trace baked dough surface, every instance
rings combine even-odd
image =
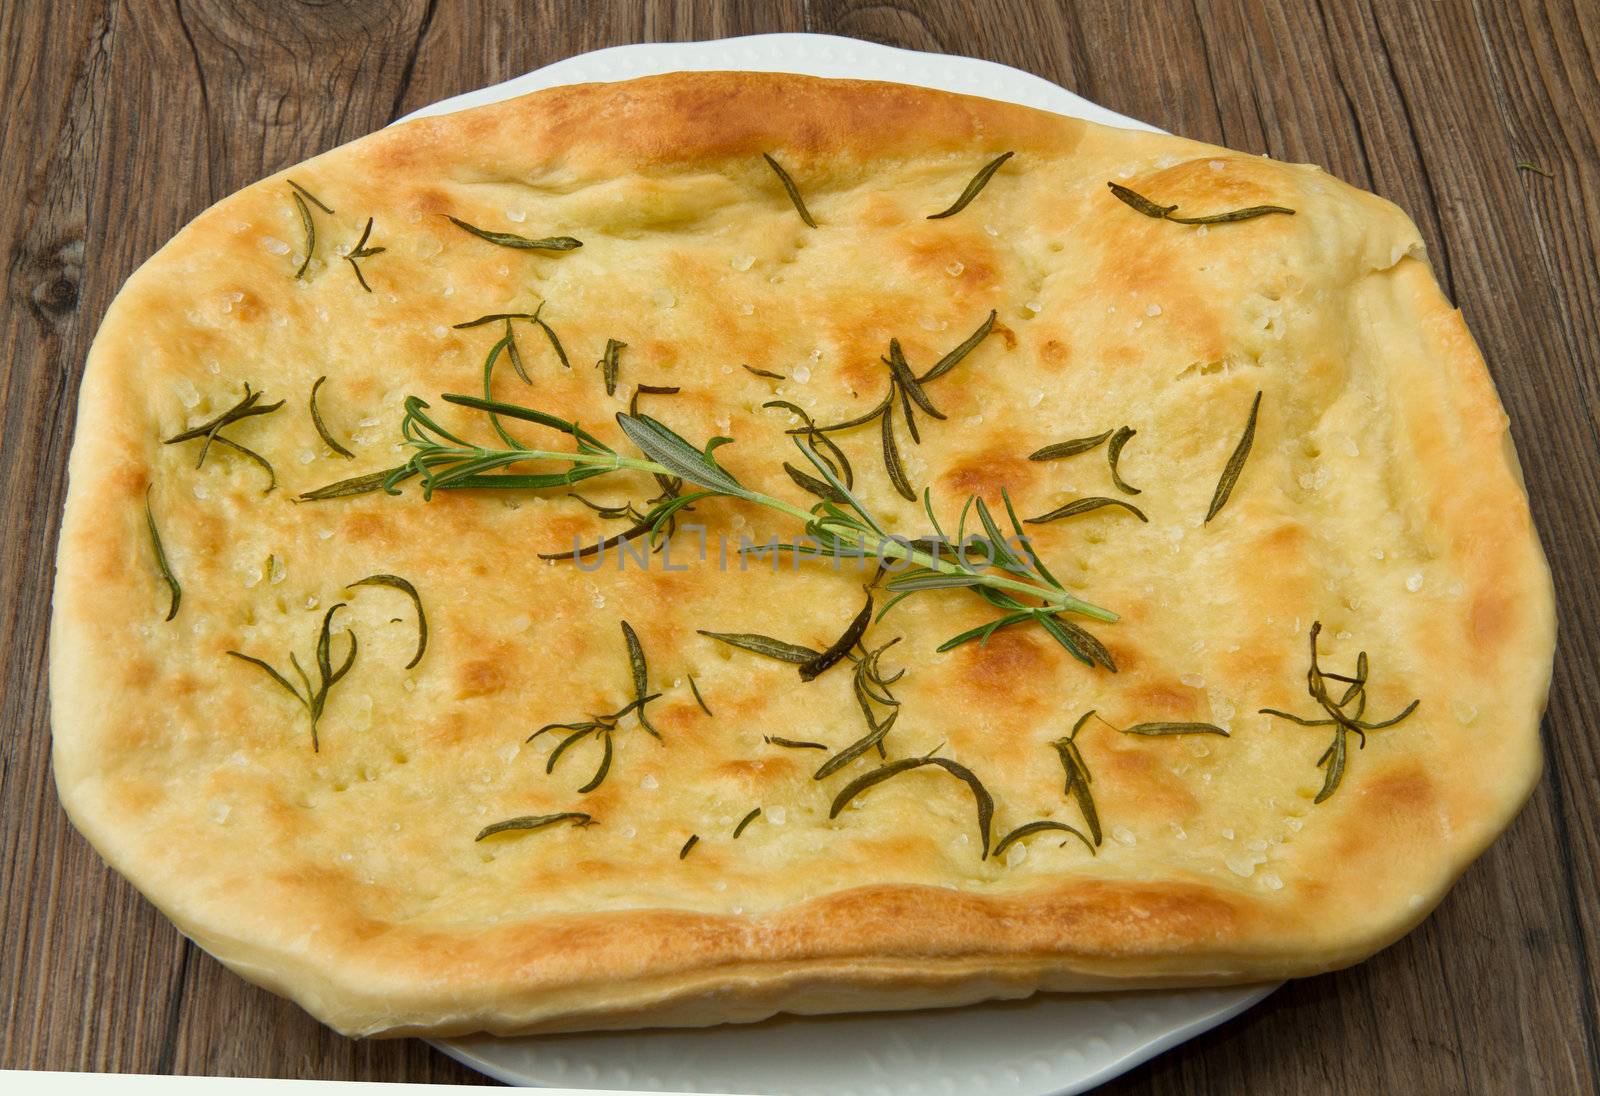
[[[560,89],[377,133],[235,193],[201,215],[131,277],[105,317],[84,378],[58,564],[51,660],[55,777],[72,820],[179,928],[231,967],[349,1034],[511,1032],[753,1020],[772,1014],[948,1004],[1048,990],[1228,983],[1311,974],[1357,961],[1409,931],[1512,817],[1534,785],[1554,634],[1551,588],[1499,401],[1474,341],[1433,280],[1415,227],[1395,206],[1306,167],[902,85],[712,72]],[[501,329],[452,324],[540,306],[573,363],[564,369],[538,327],[516,329],[532,385],[500,363],[495,395],[574,418],[630,454],[613,420],[636,383],[681,387],[642,405],[688,438],[735,437],[718,457],[749,486],[808,503],[779,467],[796,456],[777,397],[833,422],[869,410],[884,392],[890,338],[923,370],[997,311],[995,331],[929,392],[947,416],[900,446],[948,525],[967,496],[1010,493],[1025,516],[1100,494],[1136,502],[1149,522],[1111,508],[1028,529],[1055,573],[1121,621],[1095,626],[1120,670],[1087,669],[1033,627],[937,654],[939,642],[996,614],[964,590],[918,594],[873,625],[902,703],[889,758],[939,751],[974,770],[995,797],[994,836],[1039,817],[1084,827],[1051,744],[1091,707],[1113,724],[1199,719],[1231,735],[1140,738],[1092,719],[1079,735],[1105,837],[1096,854],[1047,832],[983,859],[967,788],[929,767],[876,786],[831,820],[832,797],[876,756],[814,781],[823,753],[771,746],[770,734],[842,746],[864,733],[846,665],[803,685],[792,666],[718,645],[695,631],[756,632],[825,647],[860,607],[862,574],[692,560],[587,570],[536,558],[618,530],[562,491],[403,493],[295,503],[296,493],[405,460],[398,427],[407,394],[482,441],[486,424],[436,397],[482,391],[483,358]],[[1315,805],[1328,733],[1256,713],[1265,706],[1318,716],[1304,688],[1314,619],[1326,672],[1371,655],[1370,719],[1422,701],[1414,715],[1354,749],[1340,790]],[[631,700],[624,618],[648,654],[657,740],[625,719],[605,782],[580,794],[599,757],[591,740],[545,771],[556,736],[529,733]],[[328,697],[313,753],[305,710],[230,651],[307,662],[324,612],[342,600],[333,647],[355,631],[360,655]],[[286,406],[226,431],[273,462],[280,486],[234,452],[161,441],[236,403],[246,382]],[[926,532],[920,509],[894,493],[872,428],[839,434],[864,497],[899,529]],[[1199,228],[1144,217],[1109,194],[1110,180],[1192,213],[1274,202],[1298,212]],[[1115,491],[1102,453],[1033,463],[1035,448],[1125,425],[1138,429],[1119,465],[1138,497]],[[795,532],[779,514],[714,499],[695,508],[710,541]],[[1256,391],[1264,393],[1254,443],[1232,498],[1213,522],[1201,522]],[[580,238],[570,252],[509,250],[455,228],[446,214],[495,231]],[[473,840],[489,822],[572,809],[599,823]],[[404,576],[421,592],[431,637],[414,668],[415,612],[396,589],[344,586],[374,572]],[[144,522],[146,490],[184,600],[172,621]],[[326,203],[310,268],[288,176]],[[934,221],[981,165],[1015,151],[966,210]],[[312,380],[325,374],[318,405],[353,461],[323,446],[305,409]],[[612,503],[655,493],[644,475],[598,481],[588,495]],[[821,227],[802,223],[761,153],[786,166]],[[611,337],[626,343],[614,398],[593,363]],[[343,258],[373,217],[365,292]]]

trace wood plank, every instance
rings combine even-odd
[[[1177,133],[1322,166],[1396,201],[1418,221],[1442,279],[1481,342],[1512,421],[1558,587],[1562,633],[1546,731],[1546,775],[1525,812],[1420,929],[1366,965],[1286,987],[1259,1009],[1107,1086],[1114,1093],[1592,1091],[1600,1086],[1600,816],[1594,806],[1600,661],[1600,219],[1600,11],[1592,0],[1343,0],[1283,5],[1223,0],[1137,6],[1104,0],[1057,4],[1016,0],[802,0],[753,6],[732,0],[603,0],[579,12],[553,0],[304,5],[287,0],[0,4],[0,81],[13,99],[0,121],[0,222],[9,263],[0,329],[0,675],[0,922],[12,930],[0,962],[6,995],[0,1066],[462,1082],[475,1076],[414,1040],[358,1043],[335,1036],[288,1003],[244,983],[187,943],[69,829],[49,782],[45,644],[53,547],[81,360],[99,318],[126,274],[204,206],[261,175],[376,128],[413,108],[586,50],[637,40],[688,40],[765,31],[813,30],[992,59],[1024,68]],[[1516,168],[1519,159],[1550,170],[1553,179]]]

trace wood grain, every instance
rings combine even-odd
[[[1547,722],[1545,777],[1522,816],[1416,933],[1359,968],[1287,986],[1246,1016],[1110,1084],[1113,1093],[1593,1092],[1600,1088],[1600,811],[1595,807],[1600,670],[1600,167],[1600,12],[1591,0],[1433,0],[1305,3],[991,0],[634,3],[221,0],[55,3],[17,0],[0,5],[0,83],[11,99],[0,121],[0,235],[7,256],[0,336],[0,900],[1,1067],[467,1082],[477,1078],[417,1041],[358,1043],[334,1035],[285,1002],[245,984],[189,945],[69,829],[49,778],[45,648],[53,552],[80,367],[95,326],[124,277],[201,208],[261,175],[369,131],[414,108],[595,47],[801,29],[989,58],[1033,71],[1113,108],[1190,136],[1322,166],[1400,203],[1419,222],[1442,278],[1481,342],[1512,420],[1561,602],[1561,638]],[[1516,168],[1533,161],[1554,178]]]

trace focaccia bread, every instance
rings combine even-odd
[[[773,1013],[916,1007],[1062,990],[1231,983],[1306,975],[1358,961],[1412,928],[1515,813],[1535,782],[1554,631],[1551,589],[1501,408],[1479,351],[1430,273],[1416,229],[1396,207],[1310,168],[910,86],[711,72],[559,89],[383,131],[239,191],[201,215],[131,277],[107,314],[86,366],[59,557],[51,661],[55,772],[65,808],[94,846],[187,934],[229,966],[349,1034],[511,1032],[757,1020]],[[886,567],[739,548],[802,539],[814,505],[842,542],[887,541]],[[980,557],[932,553],[930,514]],[[553,417],[484,413],[485,383],[495,399]],[[626,547],[548,559],[626,532]]]

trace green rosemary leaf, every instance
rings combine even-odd
[[[737,840],[743,832],[762,812],[762,808],[758,806],[749,811],[737,825],[734,830],[732,836],[732,840]]]
[[[997,318],[997,311],[991,310],[989,316],[970,336],[954,349],[948,353],[917,379],[924,385],[947,373],[957,365],[991,333]]]
[[[604,729],[599,734],[603,747],[602,758],[596,771],[590,780],[576,791],[580,794],[586,794],[600,786],[609,772],[613,757],[613,742],[610,729]]]
[[[1242,471],[1251,449],[1256,427],[1262,392],[1258,391],[1254,397],[1244,430],[1221,475],[1205,519],[1207,523],[1222,509],[1229,499]]]
[[[764,741],[770,744],[786,748],[797,749],[817,749],[826,751],[830,748],[823,743],[806,740],[799,740],[776,736],[764,736]]]
[[[792,402],[777,399],[763,403],[762,408],[778,408],[786,410],[800,418],[805,425],[801,429],[786,431],[787,433],[803,435],[813,454],[827,463],[836,477],[842,479],[845,489],[853,487],[853,471],[843,451],[817,427],[808,412]]]
[[[709,716],[714,716],[714,714],[707,704],[700,692],[696,681],[693,674],[687,675],[691,692],[698,706]]]
[[[989,847],[994,806],[993,798],[975,774],[959,763],[940,757],[924,756],[892,762],[862,775],[851,782],[836,796],[830,809],[830,819],[836,818],[843,809],[859,795],[876,785],[903,773],[925,766],[936,766],[965,783],[971,790],[976,803],[982,854],[982,859],[987,859]]]
[[[574,423],[532,408],[471,396],[455,394],[444,394],[441,398],[447,403],[496,414],[502,417],[535,423],[564,433],[602,452],[612,452],[611,448],[599,439]],[[427,404],[419,402],[424,409]]]
[[[306,241],[306,254],[294,276],[296,280],[302,279],[307,271],[314,254],[316,239],[314,219],[309,208],[297,188],[297,192],[292,192],[291,197],[297,209]]]
[[[645,518],[621,533],[607,537],[588,545],[568,551],[556,553],[537,553],[540,560],[563,560],[583,558],[600,554],[616,546],[650,534],[656,526],[653,520]]]
[[[648,694],[648,669],[645,653],[635,631],[625,619],[621,624],[627,650],[634,691],[635,701],[639,703],[638,718],[641,726],[654,737],[660,739],[660,735],[650,722],[645,712],[643,700]]]
[[[245,388],[245,395],[238,403],[211,419],[197,426],[186,429],[164,440],[164,444],[174,444],[186,441],[210,437],[221,428],[245,418],[269,414],[275,412],[285,405],[283,400],[265,406],[259,403],[263,393],[252,391],[247,381]]]
[[[737,648],[778,660],[802,665],[807,664],[820,657],[822,653],[810,648],[792,644],[763,635],[751,633],[719,633],[702,630],[696,630],[699,634]]]
[[[1097,638],[1080,626],[1062,616],[1035,612],[1034,615],[1045,630],[1073,655],[1092,667],[1097,663],[1112,673],[1117,672],[1117,668],[1109,651]]]
[[[350,264],[361,287],[370,294],[372,290],[366,280],[359,264],[359,260],[377,255],[386,251],[386,247],[368,247],[367,243],[374,225],[374,219],[369,216],[361,236],[355,247],[342,257]]]
[[[532,239],[515,234],[485,230],[453,216],[447,215],[448,219],[458,227],[488,242],[505,247],[525,250],[566,251],[574,250],[582,246],[582,242],[572,237],[562,236]]]
[[[785,375],[775,372],[767,370],[755,368],[747,364],[741,364],[741,367],[753,375],[759,377],[783,381],[788,379]]]
[[[1147,722],[1119,729],[1121,733],[1153,737],[1174,735],[1207,734],[1229,737],[1229,731],[1213,724],[1202,722]]]
[[[550,775],[562,755],[571,747],[591,735],[602,733],[606,730],[601,723],[594,722],[572,725],[573,732],[556,745],[547,759],[546,773]],[[547,730],[565,727],[569,725],[550,725],[535,732],[535,737]]]
[[[1132,487],[1121,478],[1118,466],[1122,450],[1126,443],[1134,437],[1137,431],[1125,425],[1116,430],[1109,443],[1107,454],[1110,472],[1113,482],[1118,489],[1127,494],[1134,495],[1142,493],[1140,489]]]
[[[668,468],[672,474],[697,485],[724,494],[743,497],[748,494],[741,485],[706,452],[700,451],[656,419],[646,415],[633,416],[620,413],[615,417],[624,433],[648,458]]]
[[[293,190],[329,215],[333,215],[335,211],[319,199],[306,188],[291,179],[285,179],[287,183]]]
[[[794,181],[781,165],[769,153],[763,153],[763,157],[772,170],[777,176],[799,215],[805,224],[814,229],[819,227],[809,211]]]
[[[150,503],[151,487],[147,487],[145,503],[145,514],[154,557],[160,574],[170,591],[170,601],[169,608],[164,620],[171,621],[177,615],[182,597],[181,585],[173,573],[164,549]]]
[[[1065,775],[1064,794],[1073,798],[1090,830],[1094,845],[1102,844],[1102,830],[1097,810],[1089,786],[1092,782],[1092,777],[1075,740],[1078,733],[1095,712],[1091,709],[1077,721],[1069,735],[1051,743],[1060,758]]]
[[[954,204],[941,212],[928,216],[927,219],[941,219],[950,217],[961,211],[972,201],[1004,163],[1014,155],[1014,151],[1008,151],[984,165],[967,185]]]
[[[346,497],[374,492],[383,489],[391,477],[398,477],[397,482],[416,474],[408,465],[393,467],[339,481],[297,495],[297,501],[312,501]]]
[[[882,414],[881,427],[882,450],[886,468],[892,485],[901,496],[909,501],[917,502],[917,495],[908,478],[899,452],[893,429],[892,405]]]
[[[273,667],[262,659],[229,649],[226,654],[239,660],[255,666],[268,674],[270,678],[303,705],[310,703],[296,688]]]
[[[1142,522],[1147,522],[1148,518],[1138,507],[1123,501],[1106,497],[1090,497],[1072,501],[1043,515],[1024,519],[1027,524],[1043,524],[1089,512],[1106,507],[1119,507],[1131,513]]]
[[[317,405],[317,393],[321,386],[328,378],[324,375],[319,377],[313,384],[309,399],[310,414],[315,428],[321,438],[328,447],[337,453],[349,459],[354,459],[355,454],[339,443],[332,435],[324,423]]]
[[[882,743],[898,718],[898,711],[892,711],[881,723],[876,721],[863,700],[862,705],[868,714],[869,731],[866,735],[841,749],[826,761],[813,775],[814,780],[824,780],[858,758],[876,748],[883,755]]]
[[[1550,179],[1554,179],[1555,175],[1548,170],[1530,161],[1518,161],[1515,165],[1517,169],[1535,173]]]
[[[913,592],[939,589],[962,588],[979,585],[983,580],[982,575],[974,573],[958,574],[949,574],[931,571],[924,571],[896,577],[885,584],[887,589],[896,592]]]
[[[865,633],[872,619],[873,597],[869,591],[865,604],[838,639],[830,647],[799,666],[799,674],[802,681],[810,682],[840,661],[850,652]]]
[[[451,325],[454,330],[463,330],[498,322],[516,320],[534,320],[534,313],[496,313],[483,315],[475,319]]]
[[[1162,206],[1126,187],[1110,181],[1106,185],[1118,199],[1148,217],[1167,220],[1184,225],[1204,225],[1242,221],[1274,213],[1292,215],[1297,211],[1282,206],[1268,205],[1255,206],[1217,214],[1195,217],[1174,216],[1177,206]]]
[[[524,832],[542,829],[570,819],[576,828],[583,828],[594,823],[592,816],[586,813],[569,811],[539,816],[522,816],[501,821],[487,826],[479,832],[474,841],[482,841],[497,834],[512,832]]]
[[[937,653],[945,653],[965,643],[978,639],[981,644],[987,642],[994,632],[1012,625],[1033,620],[1036,615],[1030,610],[1016,612],[962,632],[948,639],[937,648]]]
[[[700,839],[698,834],[691,834],[681,848],[678,857],[681,860],[685,859],[694,846],[698,843]]]
[[[891,383],[891,394],[898,393],[899,400],[903,415],[913,444],[920,444],[920,431],[917,425],[912,402],[905,388],[897,383]]]
[[[1300,725],[1309,727],[1318,726],[1330,726],[1335,725],[1336,721],[1332,719],[1308,719],[1282,710],[1271,708],[1258,709],[1258,713],[1285,719]]]
[[[418,642],[414,657],[406,664],[405,669],[412,669],[420,662],[426,650],[428,639],[428,625],[420,596],[414,585],[403,577],[397,575],[380,573],[368,576],[349,585],[350,589],[357,586],[377,586],[397,589],[409,597],[415,608],[417,616]]]
[[[602,371],[604,385],[608,396],[614,396],[616,391],[619,371],[619,352],[628,344],[613,338],[608,338],[602,357],[597,361],[597,365]]]
[[[1113,432],[1109,430],[1097,435],[1070,440],[1045,446],[1031,454],[1028,459],[1032,461],[1044,461],[1064,458],[1083,453],[1094,449],[1111,437]]]
[[[802,489],[820,498],[843,505],[848,505],[848,496],[834,488],[829,484],[800,470],[787,462],[783,462],[782,467],[792,480]]]
[[[1001,838],[992,851],[992,855],[998,858],[1014,843],[1039,832],[1052,831],[1066,832],[1078,838],[1092,854],[1096,854],[1096,846],[1082,832],[1067,824],[1050,820],[1039,820],[1022,825],[1011,831]]]
[[[1001,490],[1002,500],[1015,536],[1017,545],[1035,572],[1051,586],[1057,589],[1063,589],[1062,585],[1044,563],[1041,557],[1034,551],[1030,537],[1025,534],[1007,488],[1002,485]]]
[[[276,488],[276,477],[274,468],[264,456],[214,431],[208,440],[208,445],[212,442],[219,443],[241,454],[263,469],[269,475],[269,483],[263,490],[263,494],[269,493]]]
[[[569,369],[571,368],[569,359],[560,341],[552,327],[540,315],[545,302],[541,302],[533,316],[533,321],[543,330],[555,351],[562,366]]]

